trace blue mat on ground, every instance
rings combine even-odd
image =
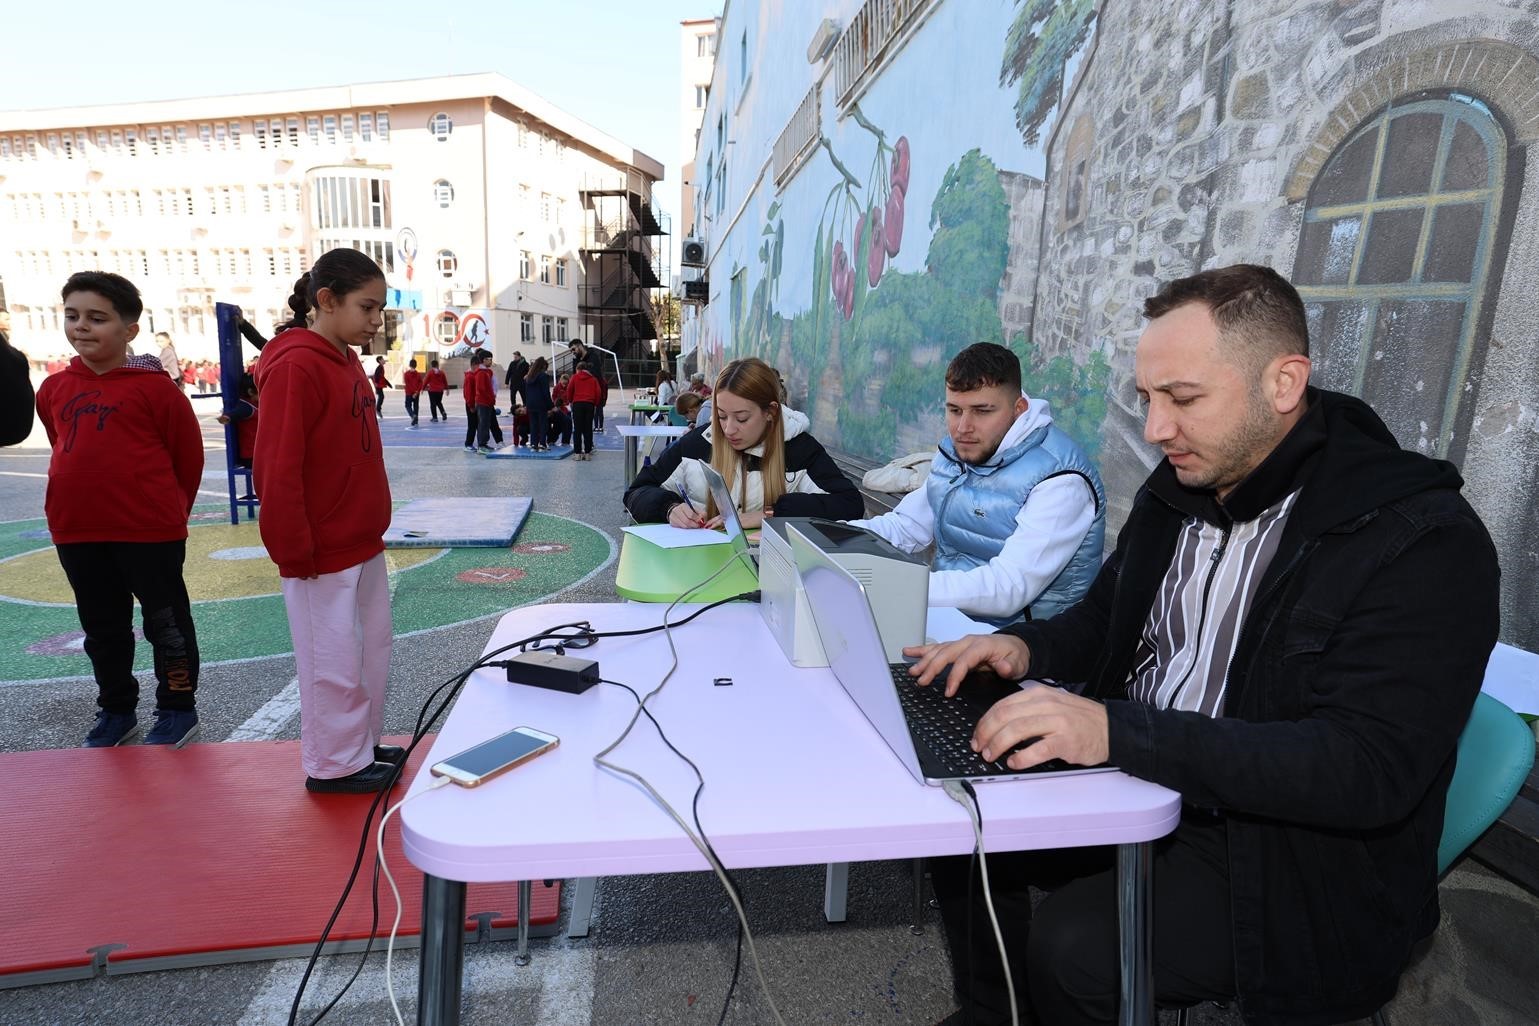
[[[561,460],[573,454],[573,447],[569,444],[565,445],[557,444],[544,451],[534,451],[527,448],[522,448],[512,445],[508,445],[499,450],[486,454],[486,459],[505,459]]]
[[[438,547],[509,547],[532,509],[532,499],[522,497],[494,498],[433,497],[413,500],[396,509],[384,538],[386,548]]]

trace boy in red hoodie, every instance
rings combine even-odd
[[[438,360],[432,360],[426,376],[425,386],[429,397],[431,418],[432,422],[437,422],[441,418],[447,423],[448,417],[443,405],[443,396],[448,387],[446,374],[440,369]]]
[[[573,440],[575,459],[592,461],[595,412],[601,404],[603,395],[601,383],[582,363],[578,363],[572,375],[567,391],[571,404],[573,427]]]
[[[132,601],[140,601],[144,637],[153,648],[157,716],[145,743],[183,746],[199,729],[194,698],[200,668],[196,636],[183,576],[188,520],[203,470],[202,432],[189,402],[153,356],[127,357],[128,344],[138,333],[142,302],[135,285],[114,273],[84,271],[71,276],[62,289],[66,335],[79,355],[37,389],[37,410],[53,449],[45,506],[51,537],[72,589],[98,689],[99,713],[84,745],[111,748],[136,735],[139,685],[133,673]]]
[[[409,428],[416,428],[418,424],[420,397],[423,387],[423,376],[417,369],[416,359],[409,360],[408,369],[403,373],[404,399],[404,404],[410,419]]]
[[[376,263],[356,249],[334,249],[321,256],[297,283],[288,303],[296,316],[263,350],[256,376],[262,402],[254,465],[262,539],[278,569],[294,646],[301,705],[301,752],[308,791],[328,793],[364,793],[384,790],[394,781],[403,749],[380,744],[392,641],[390,598],[382,537],[391,520],[391,500],[371,384],[353,347],[367,347],[383,324],[386,279]],[[305,327],[309,310],[316,310],[312,328]]]

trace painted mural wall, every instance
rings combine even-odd
[[[1316,384],[1364,396],[1407,447],[1457,462],[1502,554],[1504,641],[1539,649],[1539,170],[1527,158],[1539,128],[1539,23],[1527,4],[1457,0],[1189,0],[1155,5],[1124,0],[730,1],[696,163],[700,231],[708,247],[710,303],[687,314],[684,345],[707,371],[736,356],[759,355],[778,367],[825,445],[877,460],[932,447],[942,433],[943,370],[952,354],[976,340],[1000,340],[1021,355],[1028,393],[1051,404],[1056,421],[1100,460],[1116,525],[1159,454],[1145,445],[1132,375],[1142,300],[1170,278],[1242,260],[1272,264],[1299,285],[1309,307]],[[807,45],[826,16],[877,41],[852,73],[843,49],[809,63]]]

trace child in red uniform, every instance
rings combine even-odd
[[[432,360],[426,376],[426,390],[429,398],[431,419],[435,423],[441,418],[447,423],[448,417],[443,405],[443,396],[448,387],[447,377],[440,368],[438,360]]]
[[[416,359],[409,360],[408,368],[403,374],[404,404],[410,419],[409,428],[415,428],[418,424],[420,394],[423,389],[423,376],[417,369]]]
[[[367,347],[382,326],[386,282],[377,264],[357,250],[335,249],[325,253],[297,283],[288,303],[295,317],[264,349],[256,377],[262,401],[254,473],[263,511],[259,523],[263,540],[278,568],[295,651],[301,703],[301,750],[308,791],[327,793],[368,793],[387,788],[403,750],[380,745],[392,639],[390,601],[382,538],[390,523],[391,502],[371,384],[353,347]],[[304,327],[310,310],[316,311],[311,329]]]
[[[593,441],[595,412],[602,402],[602,387],[599,381],[582,363],[578,363],[568,385],[567,393],[571,403],[575,459],[592,461]]]
[[[127,357],[128,344],[138,333],[142,303],[137,289],[127,279],[102,271],[73,274],[62,289],[67,337],[79,355],[37,389],[36,406],[52,447],[45,512],[58,557],[72,588],[97,686],[99,714],[84,743],[88,748],[121,745],[137,732],[138,683],[133,673],[132,602],[140,601],[144,637],[153,648],[157,717],[145,743],[183,746],[198,730],[194,698],[200,668],[196,637],[183,575],[188,519],[204,467],[201,431],[190,403],[154,357]]]
[[[376,397],[376,417],[383,416],[384,398],[384,391],[394,387],[388,380],[386,374],[384,356],[376,357],[376,364],[373,370],[371,378]]]
[[[232,406],[225,408],[217,418],[217,422],[223,425],[236,423],[237,453],[236,465],[250,470],[254,457],[257,428],[258,396],[253,376],[243,373],[240,382],[241,395]]]

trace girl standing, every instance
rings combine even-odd
[[[552,404],[551,381],[548,371],[548,362],[543,356],[537,358],[530,367],[523,383],[523,390],[531,427],[531,451],[548,451],[548,437],[549,415]]]
[[[255,484],[262,501],[261,536],[279,571],[294,646],[300,689],[302,726],[301,747],[307,790],[326,793],[366,793],[385,789],[403,750],[380,744],[392,638],[391,612],[382,536],[390,522],[391,504],[372,386],[354,349],[368,346],[383,324],[386,281],[378,265],[358,250],[334,248],[297,281],[289,301],[294,317],[264,349],[256,375],[263,408],[256,439]]]

